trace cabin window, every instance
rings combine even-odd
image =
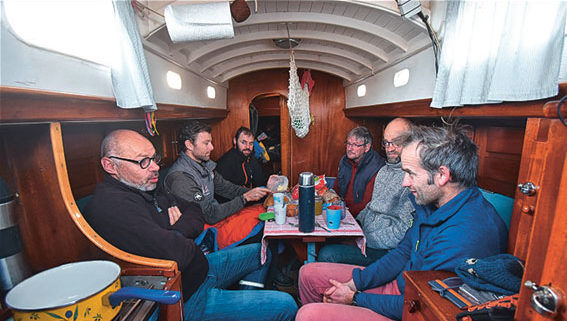
[[[406,68],[399,71],[394,74],[394,79],[393,84],[394,82],[394,87],[399,87],[403,86],[407,84],[409,80],[409,69]]]
[[[3,4],[8,23],[17,36],[30,45],[66,54],[109,66],[112,60],[110,46],[110,35],[115,34],[110,29],[114,26],[112,1],[37,1],[5,0]]]
[[[182,87],[182,82],[181,78],[179,74],[172,71],[168,71],[166,75],[168,86],[173,89],[180,90]]]
[[[364,97],[366,94],[366,85],[362,84],[357,87],[357,93],[358,97]]]
[[[214,99],[216,96],[216,91],[214,87],[210,86],[208,86],[207,89],[207,95],[210,99]]]

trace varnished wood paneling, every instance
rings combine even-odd
[[[176,147],[177,147],[175,135],[184,123],[181,121],[162,121],[158,122],[158,130],[161,135],[152,137],[148,135],[143,122],[139,121],[135,122],[89,123],[68,123],[62,125],[64,145],[69,178],[74,196],[79,199],[92,193],[97,183],[101,181],[104,173],[100,164],[100,146],[103,138],[112,131],[118,129],[130,129],[136,131],[145,136],[154,144],[156,151],[163,154],[162,166],[171,166],[177,157]]]
[[[270,93],[276,93],[287,97],[288,90],[287,85],[287,81],[288,73],[283,69],[279,70],[272,70],[250,73],[235,78],[229,81],[229,87],[227,93],[227,104],[228,114],[226,118],[213,125],[213,144],[215,148],[211,154],[211,158],[216,160],[227,150],[231,148],[233,135],[240,126],[250,127],[249,112],[249,105],[255,97]]]
[[[270,96],[270,97],[254,99],[253,103],[257,110],[260,117],[271,116],[280,116],[280,112],[279,97],[281,96]]]
[[[513,118],[518,117],[522,118],[533,117],[557,117],[557,101],[548,103],[548,106],[544,109],[540,108],[551,99],[549,98],[540,100],[523,102],[507,102],[496,104],[491,104],[468,106],[454,108],[430,108],[431,99],[424,99],[375,105],[356,107],[345,109],[345,114],[349,117],[404,117],[421,118],[442,117],[485,118],[492,119],[496,117],[504,118],[502,117]],[[559,86],[559,93],[556,97],[557,99],[567,94],[567,83],[561,83]],[[567,115],[567,106],[562,107],[563,114]]]
[[[524,128],[517,128],[495,127],[487,127],[486,132],[487,138],[486,151],[489,152],[517,155],[521,154],[523,142]]]
[[[525,272],[522,281],[530,280],[535,282],[539,285],[551,285],[556,291],[565,294],[567,290],[567,275],[565,268],[567,237],[567,222],[565,212],[567,205],[566,199],[567,191],[567,147],[565,143],[567,135],[567,127],[560,123],[559,119],[529,119],[527,128],[519,182],[531,181],[539,187],[534,195],[528,196],[518,192],[515,199],[516,205],[514,210],[511,231],[515,235],[513,253],[520,258],[527,259]],[[536,313],[530,303],[533,291],[523,286],[520,291],[519,308],[516,313],[515,320],[523,321],[527,320],[542,321],[550,319]],[[560,306],[558,315],[552,319],[562,321],[567,320],[567,312],[564,306]],[[524,206],[534,206],[531,213],[521,212]]]
[[[290,124],[290,119],[285,96],[279,96],[280,114],[280,142],[287,142],[284,144],[280,144],[281,162],[281,167],[282,175],[287,177],[291,177],[291,140],[292,130]]]
[[[59,193],[55,164],[54,164],[49,132],[49,125],[31,125],[3,128],[2,132],[8,153],[8,157],[13,165],[13,173],[19,197],[18,210],[20,229],[25,251],[29,259],[30,267],[36,272],[65,263],[90,258],[94,255],[88,242],[75,227],[67,214]]]
[[[540,119],[530,119],[526,128],[525,139],[522,154],[521,166],[517,182],[522,184],[529,181],[541,187],[545,180],[550,181],[555,180],[561,171],[564,159],[567,154],[567,149],[564,133],[561,137],[561,125],[557,124],[558,120]],[[546,217],[550,212],[548,207],[540,206],[536,213],[536,208],[541,201],[540,197],[541,189],[533,195],[525,195],[516,190],[515,204],[510,229],[510,235],[508,245],[510,252],[520,258],[525,259],[528,255],[529,246],[528,241],[533,230],[532,223],[536,214]],[[557,198],[558,184],[546,184],[545,194],[547,198]],[[549,230],[551,222],[544,222],[543,217],[536,228]],[[540,249],[540,254],[545,253],[544,249]],[[555,122],[553,129],[550,125]]]
[[[343,110],[345,102],[344,90],[341,79],[320,72],[312,71],[312,77],[315,82],[310,98],[310,111],[314,118],[314,123],[310,126],[310,130],[306,138],[300,138],[292,134],[292,181],[296,183],[300,172],[309,171],[318,174],[325,174],[332,177],[337,175],[339,159],[346,153],[344,145],[346,134],[357,124],[345,117]]]
[[[325,174],[336,177],[339,159],[344,153],[344,140],[347,132],[357,124],[355,122],[346,118],[343,111],[345,102],[344,90],[341,79],[321,72],[312,71],[312,77],[316,81],[310,99],[310,111],[315,118],[315,123],[311,125],[309,134],[303,139],[297,138],[292,130],[291,141],[291,169],[289,177],[292,183],[296,182],[301,171],[311,171],[317,174]],[[254,72],[237,77],[230,81],[227,102],[229,113],[226,119],[219,122],[213,129],[213,139],[216,149],[213,153],[213,159],[217,159],[226,150],[231,147],[233,134],[239,126],[249,125],[248,112],[248,105],[256,97],[269,93],[274,93],[287,97],[288,91],[288,80],[289,74],[287,69]],[[282,150],[284,141],[282,136]]]
[[[447,117],[451,116],[456,117],[481,118],[508,117],[544,117],[544,113],[541,107],[548,100],[541,100],[526,102],[516,102],[458,107],[454,109],[452,108],[430,108],[431,99],[423,99],[418,100],[392,103],[351,108],[345,109],[345,114],[349,117],[391,117],[393,114],[401,117]]]
[[[483,126],[477,122],[474,132],[474,140],[478,147],[479,157],[479,162],[478,183],[480,187],[498,193],[513,197],[516,189],[516,182],[519,170],[522,148],[524,127],[510,127]]]
[[[57,93],[35,90],[7,87],[0,87],[0,95],[2,99],[0,111],[0,122],[5,123],[39,122],[58,121],[109,121],[144,120],[144,112],[141,108],[131,109],[118,108],[114,98],[85,96],[80,95]],[[228,112],[224,109],[197,107],[157,103],[158,109],[156,116],[158,120],[162,119],[201,119],[224,118]]]

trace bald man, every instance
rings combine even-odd
[[[412,222],[414,210],[409,198],[410,191],[401,185],[405,174],[401,167],[400,157],[402,148],[401,141],[410,132],[411,122],[403,118],[396,118],[389,123],[384,130],[382,144],[387,157],[386,164],[377,173],[373,188],[372,199],[356,218],[360,224],[367,240],[366,256],[363,255],[358,247],[344,244],[333,244],[323,247],[318,254],[318,261],[323,262],[343,263],[364,266],[368,266],[397,246]]]
[[[107,241],[124,251],[143,256],[176,261],[182,276],[185,320],[218,320],[231,319],[235,316],[245,320],[293,320],[297,309],[296,303],[289,294],[277,291],[225,290],[232,284],[243,278],[250,282],[263,283],[267,270],[260,262],[260,244],[252,244],[215,252],[205,255],[192,240],[203,231],[204,216],[199,205],[180,199],[176,200],[159,190],[155,191],[158,181],[159,157],[150,141],[132,130],[116,130],[103,139],[101,150],[101,165],[106,173],[103,181],[97,185],[93,198],[86,208],[85,217],[94,229]]]

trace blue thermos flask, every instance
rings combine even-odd
[[[315,211],[314,194],[314,177],[313,173],[309,172],[301,172],[299,178],[299,232],[309,233],[314,230]]]

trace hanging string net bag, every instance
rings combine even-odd
[[[297,68],[295,62],[293,50],[290,55],[289,87],[288,106],[291,124],[292,127],[295,131],[297,137],[302,138],[308,134],[311,121],[309,106],[309,90],[306,85],[305,89],[302,88],[297,74]]]

